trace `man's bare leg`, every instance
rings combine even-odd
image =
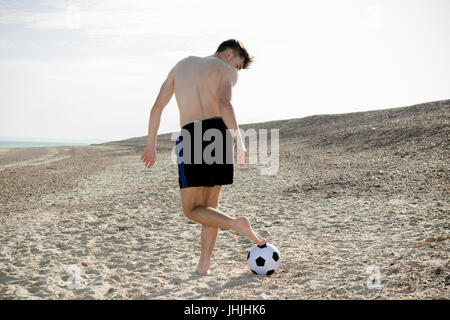
[[[199,261],[197,267],[197,272],[202,275],[206,275],[210,273],[210,261],[211,257],[216,241],[219,229],[214,227],[207,227],[202,224],[201,239],[201,253]]]
[[[188,218],[205,226],[225,229],[229,229],[237,232],[250,238],[255,244],[260,245],[266,244],[267,240],[261,237],[254,232],[247,218],[243,217],[234,219],[218,210],[211,207],[201,206],[195,206],[187,216]]]
[[[218,199],[221,186],[214,187],[193,187],[180,189],[183,211],[186,217],[191,220],[202,224],[202,251],[197,270],[200,274],[207,274],[210,266],[210,259],[217,237],[218,228],[227,229],[231,229],[249,237],[253,241],[259,245],[266,244],[267,240],[256,235],[250,225],[246,217],[234,219],[216,209],[218,206]]]
[[[207,227],[202,225],[201,236],[201,252],[199,261],[197,267],[197,272],[202,275],[206,275],[210,273],[210,263],[211,257],[216,241],[219,229],[212,227]],[[206,206],[212,207],[217,209],[219,204],[219,200],[222,188],[222,185],[217,185],[213,187],[205,187],[203,190],[203,199],[202,204]]]

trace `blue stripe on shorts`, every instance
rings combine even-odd
[[[178,154],[181,159],[181,163],[178,165],[180,170],[181,187],[183,188],[187,187],[187,186],[184,169],[184,161],[182,157],[183,157],[183,150],[181,147]],[[181,138],[179,138],[176,143],[177,145],[181,142]]]

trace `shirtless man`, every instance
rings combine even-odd
[[[245,164],[247,152],[237,124],[233,108],[231,104],[232,88],[237,83],[238,70],[247,69],[253,60],[240,41],[230,39],[222,43],[214,54],[206,57],[190,56],[181,60],[172,68],[162,86],[154,105],[151,110],[148,131],[148,143],[141,157],[146,167],[150,168],[156,161],[156,140],[162,112],[174,93],[176,98],[180,114],[180,127],[192,134],[194,125],[202,124],[205,128],[213,128],[231,133],[231,155],[233,151],[233,141],[236,147],[236,162],[240,165]],[[268,241],[255,233],[246,217],[233,218],[218,210],[219,197],[223,185],[233,184],[233,162],[213,165],[184,163],[183,152],[189,147],[181,137],[177,140],[178,159],[182,159],[178,166],[179,180],[183,212],[188,219],[202,224],[201,237],[201,253],[197,268],[197,272],[204,275],[209,273],[210,265],[210,260],[217,237],[219,228],[233,230],[248,237],[257,245],[263,245]],[[228,145],[224,141],[224,149],[230,150]]]

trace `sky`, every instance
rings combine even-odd
[[[232,104],[239,124],[296,118],[319,114],[333,114],[391,108],[450,98],[450,0],[391,0],[387,1],[365,0],[257,1],[245,0],[209,1],[88,0],[72,1],[6,1],[0,0],[0,136],[58,139],[112,141],[147,135],[150,110],[169,71],[178,61],[190,55],[205,56],[213,54],[221,42],[232,38],[240,40],[255,59],[249,70],[239,70],[239,79],[233,90]],[[174,95],[163,111],[159,133],[179,131],[179,114]]]

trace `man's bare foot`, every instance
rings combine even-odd
[[[208,269],[201,268],[197,268],[196,271],[197,274],[204,276],[208,275],[212,272],[211,271],[208,267]]]
[[[209,263],[203,264],[205,263],[200,263],[200,260],[197,266],[196,272],[200,275],[209,275],[211,272],[210,268],[210,264]]]
[[[242,217],[237,219],[236,220],[236,231],[250,238],[255,244],[259,246],[264,244],[267,243],[267,240],[256,234],[253,230],[247,218],[246,217]]]

